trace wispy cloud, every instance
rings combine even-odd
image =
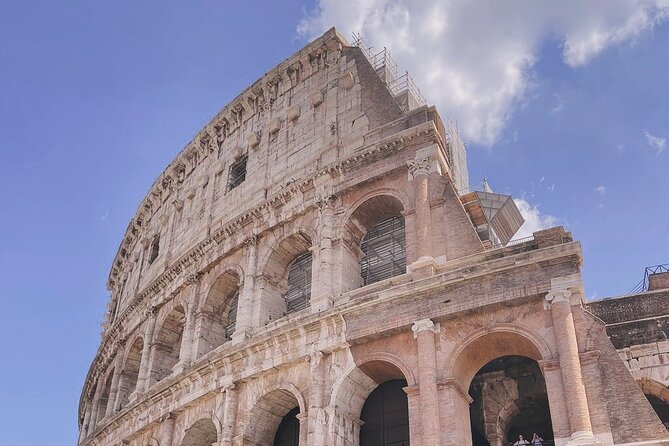
[[[513,238],[518,239],[530,236],[536,231],[552,227],[558,225],[559,219],[552,215],[542,213],[536,205],[533,205],[524,199],[520,198],[514,198],[514,201],[525,221]]]
[[[109,216],[109,211],[107,210],[104,214],[99,217],[99,220],[104,221],[106,221]]]
[[[445,0],[317,0],[315,9],[305,16],[298,26],[298,33],[305,38],[314,37],[334,25],[346,36],[359,31],[377,49],[387,46],[402,67],[409,69],[430,102],[438,106],[443,114],[457,119],[465,136],[469,141],[491,145],[498,141],[513,113],[532,99],[536,73],[533,68],[540,56],[540,49],[548,39],[558,39],[561,43],[563,62],[572,67],[582,66],[610,47],[632,41],[668,18],[667,0],[564,0],[557,2],[518,1],[513,8],[496,0],[482,0],[474,2]],[[554,108],[559,111],[564,105],[559,102]]]
[[[657,136],[651,135],[646,129],[645,135],[647,142],[650,148],[654,150],[658,156],[663,152],[666,148],[667,139]]]
[[[597,192],[603,195],[605,194],[607,189],[605,185],[601,185],[595,188],[596,193]]]
[[[560,112],[564,108],[565,102],[561,95],[557,94],[555,94],[556,103],[551,109],[551,113],[556,114]]]

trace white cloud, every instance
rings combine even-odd
[[[531,236],[536,231],[552,227],[559,224],[558,218],[552,215],[541,213],[537,206],[531,204],[524,199],[514,198],[514,201],[525,221],[524,223],[512,239],[519,239]]]
[[[534,74],[532,70],[541,46],[552,39],[560,42],[565,63],[573,67],[584,65],[608,47],[632,41],[669,17],[669,0],[563,0],[559,2],[538,2],[534,0],[518,0],[512,3],[487,0],[472,2],[452,0],[319,0],[316,8],[298,24],[298,33],[305,37],[314,37],[334,25],[346,36],[360,31],[374,48],[388,47],[402,67],[409,69],[430,102],[438,106],[442,114],[457,119],[466,138],[471,141],[491,145],[497,141],[514,110],[528,99]]]
[[[651,135],[648,131],[645,131],[645,136],[647,140],[648,145],[655,151],[657,155],[660,155],[666,148],[667,139],[656,136]]]
[[[596,188],[595,187],[595,191],[603,195],[606,193],[606,187],[607,186],[601,185]]]
[[[559,95],[555,93],[556,104],[555,106],[551,108],[551,113],[556,114],[560,112],[564,107],[565,102],[563,98]]]

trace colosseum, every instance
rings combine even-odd
[[[468,190],[466,151],[455,127],[427,105],[408,75],[400,75],[385,51],[375,54],[359,41],[349,43],[332,29],[268,72],[220,111],[158,177],[130,222],[113,263],[108,282],[111,298],[100,345],[85,381],[78,412],[80,446],[334,445],[339,446],[504,446],[538,434],[546,445],[669,445],[669,385],[669,274],[665,268],[654,269],[634,295],[585,303],[580,244],[561,227],[542,230],[525,239],[513,239],[523,220],[511,197],[493,192],[487,184],[480,190]]]

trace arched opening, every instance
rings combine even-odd
[[[236,327],[236,322],[239,299],[240,277],[232,271],[225,271],[212,285],[205,300],[202,310],[199,315],[200,323],[198,334],[198,340],[197,355],[201,356],[221,345],[230,339]]]
[[[554,438],[545,380],[536,361],[525,356],[509,355],[496,358],[485,365],[476,373],[469,387],[469,394],[473,401],[470,407],[470,417],[472,436],[472,445],[477,446],[499,446],[512,444],[519,440],[520,434],[529,442],[535,433],[543,439],[546,444],[552,444]]]
[[[347,249],[345,253],[343,269],[345,276],[344,283],[351,283],[351,289],[381,281],[402,274],[406,273],[406,239],[405,222],[402,214],[403,206],[397,198],[387,195],[380,195],[368,199],[356,208],[345,227],[344,238]]]
[[[151,264],[156,260],[159,255],[160,247],[160,239],[159,235],[156,235],[153,239],[150,245],[149,250],[148,263]]]
[[[667,430],[669,430],[669,388],[661,383],[649,378],[642,378],[637,382],[652,407]]]
[[[155,339],[151,375],[151,384],[158,382],[171,374],[174,366],[179,362],[181,344],[185,320],[185,312],[182,306],[176,306],[165,319],[162,324]]]
[[[646,397],[654,410],[667,430],[669,430],[669,405],[663,400],[653,395],[645,394]]]
[[[344,446],[405,446],[410,444],[410,418],[408,396],[404,390],[407,386],[407,378],[398,366],[387,361],[374,359],[363,363],[356,367],[344,378],[336,384],[333,400],[336,410],[333,429],[337,440]],[[351,416],[358,416],[359,420],[351,420]]]
[[[371,392],[362,408],[360,419],[363,423],[360,432],[360,446],[409,446],[409,421],[407,396],[403,389],[408,385],[404,379],[394,379],[381,384]]]
[[[107,407],[110,402],[110,397],[111,387],[114,371],[110,370],[105,381],[104,382],[104,386],[98,403],[98,407],[97,422],[98,422],[104,418],[106,414]]]
[[[123,408],[128,404],[131,394],[135,391],[137,384],[140,366],[142,352],[144,344],[142,338],[137,338],[131,346],[125,361],[119,383],[119,408]]]
[[[210,446],[217,444],[218,438],[216,427],[211,419],[207,418],[204,418],[199,420],[186,430],[185,434],[180,446]]]
[[[284,299],[286,304],[286,314],[294,313],[306,308],[309,304],[311,293],[312,259],[312,252],[307,252],[300,255],[293,260],[289,266],[288,270],[287,285],[287,289],[284,295]]]
[[[262,397],[254,406],[250,413],[244,436],[244,445],[254,445],[294,446],[299,444],[300,432],[300,422],[298,416],[300,412],[300,403],[294,394],[285,389],[279,389],[271,392]]]
[[[311,239],[303,233],[299,232],[288,237],[275,247],[268,259],[260,280],[261,296],[261,303],[258,311],[259,323],[263,324],[308,307],[311,293],[312,255],[310,249],[312,245]]]

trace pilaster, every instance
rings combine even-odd
[[[571,310],[572,302],[572,291],[565,289],[558,289],[549,292],[545,297],[550,309],[558,350],[560,369],[563,384],[568,383],[564,388],[565,398],[568,408],[570,429],[571,433],[568,445],[602,444],[593,434],[587,398],[581,370],[575,327]]]
[[[440,428],[439,406],[436,375],[436,334],[440,329],[431,319],[424,319],[415,322],[411,328],[417,341],[418,357],[418,385],[420,394],[421,412],[421,437],[423,445],[439,445],[441,435]]]

